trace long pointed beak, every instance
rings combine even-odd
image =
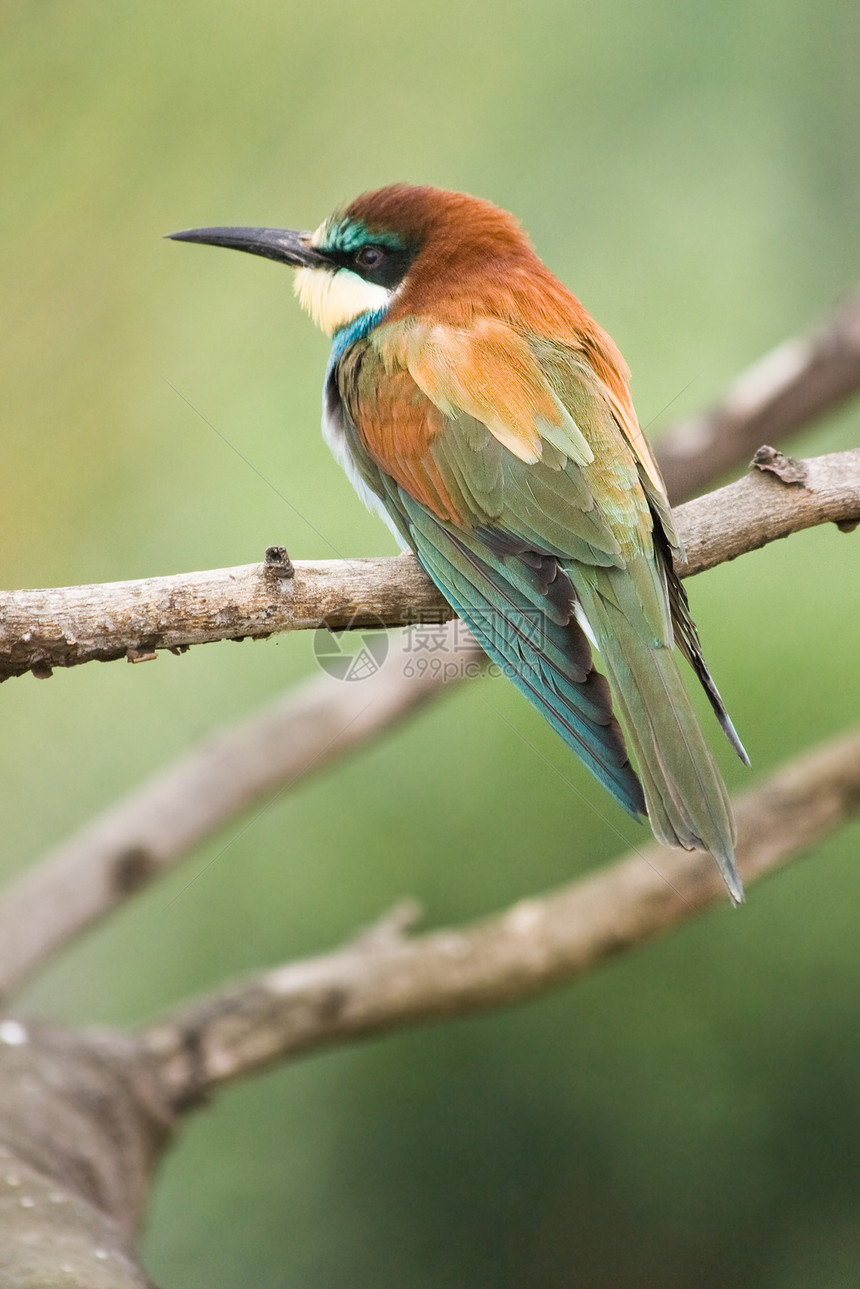
[[[321,267],[330,265],[330,261],[310,244],[311,233],[261,227],[209,227],[181,231],[167,235],[172,240],[215,245],[243,251],[268,258],[295,267]]]

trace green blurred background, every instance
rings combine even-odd
[[[719,6],[668,1],[390,4],[159,1],[129,4],[43,2],[2,6],[0,37],[3,525],[0,582],[5,587],[107,580],[248,562],[279,541],[299,558],[391,552],[388,532],[364,511],[320,441],[318,408],[327,344],[294,305],[289,274],[261,260],[163,243],[161,234],[196,223],[311,225],[362,189],[401,179],[468,189],[518,212],[546,261],[612,332],[630,361],[642,421],[704,406],[743,365],[822,314],[860,275],[860,8],[838,0],[728,0]],[[860,1281],[860,953],[857,825],[752,894],[742,913],[725,908],[578,984],[516,1011],[407,1033],[317,1057],[234,1089],[193,1121],[159,1177],[145,1248],[151,1275],[169,1289],[377,1289],[748,1286],[827,1289]],[[237,839],[180,899],[170,901],[239,832],[241,820],[64,958],[30,989],[28,1008],[72,1020],[130,1024],[234,974],[333,945],[407,892],[421,899],[430,925],[481,914],[605,861],[643,834],[611,806],[541,720],[503,680],[474,681],[350,761],[288,795]],[[314,670],[309,634],[266,643],[214,646],[135,668],[115,664],[2,687],[2,870],[9,875],[201,736]],[[760,776],[786,756],[849,725],[858,715],[858,541],[831,528],[804,534],[700,578],[690,588],[710,659]],[[860,435],[860,406],[794,443],[812,453],[855,444]],[[285,506],[182,400],[211,421],[294,505]],[[568,791],[521,739],[518,730],[573,783]],[[751,780],[719,749],[732,788]]]

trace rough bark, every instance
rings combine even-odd
[[[174,1118],[159,1070],[134,1039],[115,1034],[76,1033],[62,1028],[7,1019],[0,1024],[0,1282],[7,1289],[144,1289],[151,1284],[139,1265],[133,1248],[147,1196],[151,1170],[169,1137]]]
[[[287,577],[282,565],[267,563],[108,584],[0,592],[0,680],[29,673],[47,679],[55,668],[125,658],[136,663],[155,659],[160,649],[182,654],[192,645],[228,639],[263,638],[278,633],[319,627],[393,627],[417,622],[444,621],[452,616],[451,610],[411,555],[392,558],[294,562]],[[830,521],[847,526],[860,521],[860,448],[803,462],[803,479],[782,480],[774,470],[765,475],[759,470],[711,495],[679,507],[676,521],[689,555],[681,575],[689,575],[804,528]]]

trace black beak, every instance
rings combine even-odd
[[[292,267],[331,267],[331,261],[310,244],[311,233],[261,227],[210,227],[180,231],[167,236],[173,240],[208,244],[240,250],[284,263]]]

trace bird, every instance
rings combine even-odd
[[[679,654],[692,666],[727,737],[745,764],[750,763],[707,666],[676,563],[684,555],[660,471],[634,412],[627,365],[611,337],[542,262],[517,218],[489,201],[447,189],[401,183],[367,192],[334,212],[314,232],[265,227],[205,227],[169,234],[173,240],[227,247],[271,259],[293,268],[298,301],[332,341],[323,395],[323,434],[363,500],[383,517],[477,639],[622,807],[637,821],[646,815],[656,838],[666,845],[711,852],[735,905],[745,897],[735,862],[736,831],[728,796],[679,671]]]

